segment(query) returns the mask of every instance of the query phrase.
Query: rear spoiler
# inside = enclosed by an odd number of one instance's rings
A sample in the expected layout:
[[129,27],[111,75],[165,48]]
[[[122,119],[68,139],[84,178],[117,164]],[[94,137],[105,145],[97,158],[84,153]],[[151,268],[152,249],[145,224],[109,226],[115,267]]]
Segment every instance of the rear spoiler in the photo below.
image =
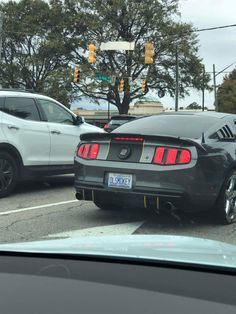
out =
[[[140,137],[145,139],[146,140],[154,140],[171,141],[172,143],[181,144],[191,145],[205,152],[206,150],[202,144],[197,141],[199,140],[195,140],[188,138],[184,138],[175,136],[155,135],[150,135],[131,133],[117,133],[111,132],[113,133],[85,133],[80,135],[80,140],[83,141],[109,141],[115,138],[116,137]],[[203,139],[202,137],[202,142],[204,143]]]

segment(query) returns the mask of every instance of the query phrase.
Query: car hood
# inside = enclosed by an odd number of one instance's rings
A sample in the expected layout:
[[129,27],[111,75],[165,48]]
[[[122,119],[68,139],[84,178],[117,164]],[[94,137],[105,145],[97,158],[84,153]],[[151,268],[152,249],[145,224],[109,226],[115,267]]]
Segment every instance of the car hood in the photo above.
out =
[[84,132],[82,133],[90,133],[97,132],[106,133],[103,129],[94,125],[92,125],[86,122],[85,121],[82,125],[84,129]]
[[0,245],[0,251],[28,252],[33,253],[46,253],[69,254],[103,257],[118,257],[123,259],[148,260],[176,262],[217,266],[236,267],[236,246],[216,241],[190,237],[177,236],[147,235],[134,235],[130,236],[112,236],[80,237],[65,239],[44,240],[40,241]]

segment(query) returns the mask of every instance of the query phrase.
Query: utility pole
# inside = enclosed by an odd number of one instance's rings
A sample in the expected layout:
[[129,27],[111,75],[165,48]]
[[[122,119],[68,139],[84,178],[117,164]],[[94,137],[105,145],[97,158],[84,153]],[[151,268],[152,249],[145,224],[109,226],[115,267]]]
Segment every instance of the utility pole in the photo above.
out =
[[2,48],[2,43],[3,29],[3,14],[4,13],[0,12],[0,64],[1,62]]
[[204,111],[205,107],[205,67],[203,64],[203,70],[202,85],[202,111]]
[[179,95],[179,66],[178,53],[178,49],[176,44],[176,61],[175,59],[176,67],[175,76],[176,81],[175,92],[175,111],[178,111],[178,107]]
[[217,91],[216,87],[217,89],[216,82],[216,75],[215,68],[215,64],[213,64],[213,81],[214,93],[215,105],[215,109],[216,113],[218,110],[217,95]]
[[217,76],[222,73],[227,69],[236,63],[236,61],[232,63],[220,71],[216,73],[215,70],[215,64],[213,64],[213,84],[214,90],[215,106],[215,111],[218,111],[218,105],[217,92],[216,77]]
[[[2,45],[3,29],[3,14],[4,13],[0,12],[0,65],[2,61]],[[0,88],[2,88],[2,84],[0,82]]]
[[112,97],[113,99],[114,94],[110,88],[109,91],[107,95],[108,106],[107,115],[108,123],[110,119],[110,104]]

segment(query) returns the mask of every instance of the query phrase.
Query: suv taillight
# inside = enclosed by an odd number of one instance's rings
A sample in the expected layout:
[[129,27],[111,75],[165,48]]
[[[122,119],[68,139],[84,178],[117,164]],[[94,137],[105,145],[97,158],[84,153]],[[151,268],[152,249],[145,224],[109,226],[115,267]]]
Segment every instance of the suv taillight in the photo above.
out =
[[81,144],[78,149],[77,152],[77,156],[84,159],[92,160],[97,158],[99,152],[100,146],[99,144]]
[[187,149],[181,149],[165,147],[157,147],[155,151],[155,152],[152,163],[153,162],[154,164],[165,165],[172,165],[187,164],[191,162],[191,152]]
[[104,129],[108,129],[112,126],[109,124],[105,124],[104,127]]

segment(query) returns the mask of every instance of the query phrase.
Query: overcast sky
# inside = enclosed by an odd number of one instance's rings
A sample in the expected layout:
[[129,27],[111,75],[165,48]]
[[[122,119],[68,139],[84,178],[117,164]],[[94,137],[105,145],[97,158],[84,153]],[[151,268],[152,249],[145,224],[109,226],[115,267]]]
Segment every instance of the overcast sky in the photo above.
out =
[[[236,24],[236,0],[181,0],[180,4],[181,20],[187,22],[191,23],[197,28],[204,28],[227,25],[232,24]],[[202,32],[198,33],[200,46],[199,55],[203,60],[207,71],[212,72],[213,64],[215,64],[217,72],[220,71],[230,64],[236,61],[236,27],[224,29]],[[193,101],[195,101],[201,104],[201,93],[192,91],[190,97],[186,97],[184,100],[180,100],[180,105],[187,105]],[[214,96],[213,92],[209,93],[206,93],[205,100],[205,106],[213,108]],[[161,100],[165,106],[169,105],[174,106],[174,100],[173,100],[166,97]],[[221,84],[224,74],[217,76],[217,84]],[[233,70],[234,66],[231,66],[227,71]]]

